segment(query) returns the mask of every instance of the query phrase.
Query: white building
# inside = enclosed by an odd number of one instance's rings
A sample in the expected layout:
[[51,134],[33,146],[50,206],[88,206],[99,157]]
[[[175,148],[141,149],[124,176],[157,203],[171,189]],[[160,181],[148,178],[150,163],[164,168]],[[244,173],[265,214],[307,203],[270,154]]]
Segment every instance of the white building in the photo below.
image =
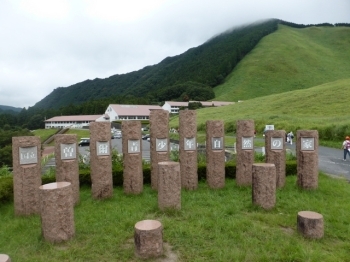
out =
[[234,104],[234,102],[215,101],[198,101],[180,102],[170,101],[166,101],[162,107],[163,109],[168,111],[170,113],[174,114],[178,114],[179,110],[181,107],[188,108],[188,104],[190,103],[199,102],[201,103],[203,107],[209,107],[213,106],[217,107],[218,106],[222,106]]
[[106,121],[110,121],[103,115],[75,115],[73,116],[58,116],[45,120],[45,129],[56,128],[89,128],[90,123],[93,122]]
[[162,107],[153,105],[130,105],[114,104],[110,104],[107,108],[105,112],[105,118],[109,118],[109,121],[122,120],[147,120],[149,119],[150,111],[156,109],[162,109]]

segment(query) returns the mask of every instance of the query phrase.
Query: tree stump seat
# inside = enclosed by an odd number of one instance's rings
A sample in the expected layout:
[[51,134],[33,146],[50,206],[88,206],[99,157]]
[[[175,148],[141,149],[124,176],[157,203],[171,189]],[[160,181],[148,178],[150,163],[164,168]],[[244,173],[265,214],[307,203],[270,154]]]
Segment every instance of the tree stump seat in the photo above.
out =
[[163,229],[162,225],[159,221],[155,220],[143,220],[136,223],[134,227],[134,237],[135,251],[135,255],[141,258],[153,258],[161,256],[163,253]]
[[11,260],[9,256],[5,254],[0,254],[0,262],[11,262]]
[[315,239],[319,239],[323,237],[324,235],[324,225],[323,216],[320,214],[316,212],[310,211],[299,211],[297,217],[297,226],[298,232],[299,232],[305,237]]

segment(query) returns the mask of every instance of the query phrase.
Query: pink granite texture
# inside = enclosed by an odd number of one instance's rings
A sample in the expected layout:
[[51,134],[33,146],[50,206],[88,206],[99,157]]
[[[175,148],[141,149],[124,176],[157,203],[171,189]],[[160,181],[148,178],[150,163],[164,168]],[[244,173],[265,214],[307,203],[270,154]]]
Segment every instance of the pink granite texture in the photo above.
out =
[[297,217],[297,228],[298,232],[302,234],[304,237],[312,239],[318,239],[323,238],[324,234],[324,222],[322,214],[316,213],[318,212],[308,211],[299,211]]
[[180,165],[178,162],[170,161],[166,161],[164,162],[159,162],[158,167],[159,168],[158,175],[158,206],[160,210],[169,209],[174,209],[181,210],[181,186]]
[[[14,202],[15,215],[24,215],[39,214],[40,210],[39,201],[39,191],[38,189],[42,182],[41,177],[41,152],[40,154],[41,143],[40,138],[35,136],[23,136],[21,137],[13,137],[12,140],[13,171]],[[35,152],[37,160],[36,163],[20,164],[20,148],[29,148],[35,147]]]
[[255,163],[252,167],[252,200],[253,204],[260,206],[265,209],[271,209],[275,206],[276,202],[276,172],[275,165],[270,163]]

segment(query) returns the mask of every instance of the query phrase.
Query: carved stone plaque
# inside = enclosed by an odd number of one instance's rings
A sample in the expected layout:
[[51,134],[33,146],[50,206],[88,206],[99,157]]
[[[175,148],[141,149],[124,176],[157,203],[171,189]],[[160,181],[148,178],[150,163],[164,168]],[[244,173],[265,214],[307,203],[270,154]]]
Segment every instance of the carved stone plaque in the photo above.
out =
[[271,137],[271,149],[274,150],[282,150],[283,148],[283,142],[284,144],[283,138],[279,137]]
[[70,144],[62,144],[60,145],[61,153],[61,159],[64,160],[72,159],[76,159],[76,143],[72,143]]
[[184,141],[184,150],[188,151],[192,151],[196,149],[196,138],[185,138]]
[[314,149],[315,141],[316,140],[312,137],[308,138],[301,138],[301,150],[304,151],[313,151]]
[[140,140],[128,140],[128,153],[140,153]]
[[242,149],[245,150],[250,150],[254,148],[253,137],[242,137]]
[[168,151],[168,146],[167,139],[160,139],[156,138],[156,151],[159,152],[159,151],[161,152]]
[[97,141],[96,144],[96,151],[98,156],[105,156],[103,155],[107,156],[110,155],[110,149],[109,142],[107,141]]
[[221,137],[213,137],[212,140],[212,150],[219,150],[223,149],[223,138]]
[[26,164],[31,164],[38,163],[38,155],[37,157],[38,152],[36,151],[38,151],[36,146],[32,146],[34,147],[19,147],[19,161],[21,165]]

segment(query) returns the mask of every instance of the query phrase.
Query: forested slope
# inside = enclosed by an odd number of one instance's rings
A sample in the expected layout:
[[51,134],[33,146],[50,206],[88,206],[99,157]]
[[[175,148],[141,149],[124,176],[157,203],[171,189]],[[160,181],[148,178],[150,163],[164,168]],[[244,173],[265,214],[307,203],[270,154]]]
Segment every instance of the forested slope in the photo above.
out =
[[242,100],[295,90],[308,88],[322,84],[350,77],[350,27],[339,26],[335,27],[331,26],[327,26],[299,28],[294,28],[280,24],[278,30],[262,39],[259,43],[237,66],[227,78],[224,83],[214,88],[217,100],[233,101]]

